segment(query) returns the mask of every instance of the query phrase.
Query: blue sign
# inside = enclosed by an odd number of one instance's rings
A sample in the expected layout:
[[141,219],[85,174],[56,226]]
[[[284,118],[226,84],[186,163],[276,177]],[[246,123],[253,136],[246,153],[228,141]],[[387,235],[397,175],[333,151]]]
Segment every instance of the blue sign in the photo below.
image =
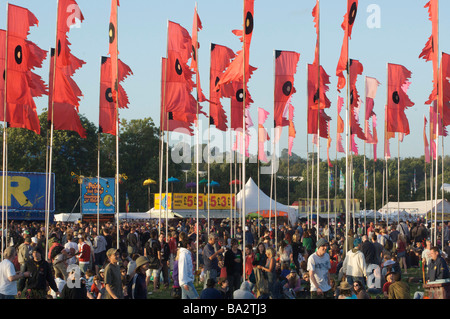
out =
[[[81,187],[81,198],[82,214],[115,214],[115,178],[101,178],[93,177],[91,178],[84,178]],[[98,181],[100,182],[98,187]],[[98,202],[99,204],[98,208],[97,206]],[[99,193],[99,196],[96,195]]]
[[[46,204],[46,187],[48,174],[42,173],[5,172],[7,189],[6,194],[6,206],[8,214],[8,219],[13,220],[45,220]],[[50,218],[52,218],[55,208],[54,188],[55,186],[55,175],[51,173],[50,203],[49,210]],[[0,177],[0,206],[3,206],[1,194],[3,185],[3,173]]]

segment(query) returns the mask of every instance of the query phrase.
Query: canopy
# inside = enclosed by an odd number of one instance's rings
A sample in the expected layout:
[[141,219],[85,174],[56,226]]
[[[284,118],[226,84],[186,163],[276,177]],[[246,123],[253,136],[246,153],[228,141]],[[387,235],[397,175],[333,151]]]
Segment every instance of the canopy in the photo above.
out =
[[390,219],[398,220],[398,212],[400,208],[400,220],[415,220],[419,217],[424,217],[428,214],[428,218],[435,217],[430,215],[436,208],[438,221],[442,219],[442,211],[444,214],[444,219],[448,221],[450,214],[450,205],[445,199],[443,203],[441,198],[436,201],[425,201],[403,202],[390,202],[380,209],[380,213],[384,215],[384,217],[389,216],[389,220]]
[[[262,213],[265,217],[271,215],[273,218],[275,215],[275,211],[279,216],[287,215],[290,223],[293,224],[298,221],[298,207],[287,206],[283,204],[279,203],[272,199],[259,189],[256,183],[250,178],[242,190],[237,194],[236,199],[237,208],[242,211],[244,195],[244,189],[245,191],[245,214],[247,215],[258,212],[258,192],[259,194],[259,209],[261,215]],[[274,213],[272,214],[267,213],[271,210]]]

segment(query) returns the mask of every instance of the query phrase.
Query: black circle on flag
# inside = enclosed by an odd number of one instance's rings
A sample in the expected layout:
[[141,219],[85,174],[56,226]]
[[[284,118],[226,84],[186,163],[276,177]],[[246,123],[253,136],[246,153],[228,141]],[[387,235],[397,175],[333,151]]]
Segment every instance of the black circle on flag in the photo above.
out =
[[183,72],[182,67],[178,59],[177,59],[175,63],[175,70],[178,75],[182,75]]
[[112,43],[115,41],[116,33],[115,35],[116,30],[115,29],[115,25],[112,23],[110,23],[109,28],[109,42]]
[[395,104],[399,104],[400,100],[400,95],[399,97],[398,91],[394,91],[396,92],[393,92],[392,99]]
[[23,53],[22,48],[19,44],[17,47],[16,45],[15,51],[15,55],[14,53],[15,60],[17,64],[21,64],[23,60]]
[[192,57],[195,62],[196,60],[196,51],[194,45],[192,45]]
[[349,13],[348,22],[349,25],[353,25],[354,22],[356,18],[357,12],[357,6],[356,2],[353,2],[350,9]]
[[316,93],[314,95],[314,103],[318,102],[319,98],[319,89],[317,89]]
[[108,88],[105,92],[105,97],[107,101],[111,103],[114,102],[113,97],[112,91],[111,88]]
[[284,95],[289,96],[291,94],[292,90],[292,82],[290,81],[286,81],[288,82],[285,82],[282,88],[282,91]]
[[244,98],[244,93],[243,89],[239,89],[241,90],[238,90],[236,94],[236,98],[238,102],[243,102]]
[[[215,82],[215,86],[217,86],[218,82],[219,84],[220,78],[218,77],[216,77]],[[219,92],[220,90],[221,89],[216,89],[216,92]]]
[[251,12],[247,12],[246,18],[245,21],[245,33],[248,35],[252,33],[254,27],[254,23],[253,16]]
[[61,51],[61,42],[62,41],[58,40],[58,49],[57,47],[58,51],[57,55],[59,58]]

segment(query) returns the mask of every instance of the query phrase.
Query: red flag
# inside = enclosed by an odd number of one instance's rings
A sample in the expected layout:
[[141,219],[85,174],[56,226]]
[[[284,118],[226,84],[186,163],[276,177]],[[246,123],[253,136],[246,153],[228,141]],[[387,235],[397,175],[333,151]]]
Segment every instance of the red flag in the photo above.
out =
[[[197,101],[191,94],[195,85],[192,79],[194,74],[187,64],[192,54],[192,41],[188,32],[179,24],[169,21],[168,30],[168,53],[165,77],[165,89],[163,97],[164,102],[165,114],[172,113],[177,120],[185,121],[191,123],[197,119]],[[199,113],[206,115],[202,110],[202,108],[199,104]]]
[[[243,117],[244,115],[242,106],[244,97],[243,82],[232,82],[233,93],[231,96],[231,108],[230,112],[231,116],[230,124],[230,128],[234,130],[243,130]],[[246,109],[248,109],[253,101],[248,91],[247,91],[246,105]]]
[[437,84],[439,81],[438,75],[439,73],[438,69],[439,67],[439,55],[438,51],[439,43],[438,45],[439,37],[439,23],[438,4],[438,0],[431,0],[423,7],[428,9],[429,19],[432,23],[432,33],[427,42],[420,55],[419,54],[419,59],[422,58],[426,61],[432,61],[433,65],[433,90],[428,101],[426,103],[428,106],[432,101],[436,99],[438,93],[437,90]]
[[[315,65],[308,64],[308,107],[312,109],[316,109],[319,107],[321,108],[319,109],[330,108],[331,102],[328,98],[326,94],[329,90],[330,78],[322,66],[320,68],[320,91],[318,86],[319,80],[319,68]],[[320,94],[320,99],[318,98]]]
[[49,106],[48,119],[53,125],[55,130],[63,130],[76,131],[82,138],[86,138],[86,133],[80,121],[78,113],[80,98],[83,94],[77,84],[72,78],[76,71],[83,66],[85,62],[77,58],[71,53],[70,46],[68,39],[68,33],[73,25],[77,23],[76,19],[82,22],[84,18],[78,5],[75,0],[61,0],[58,4],[57,44],[56,52],[52,48],[52,55],[50,65],[49,87],[50,85]]
[[[329,167],[333,167],[332,163],[331,163],[329,151],[331,146],[331,142],[332,142],[331,136],[329,136],[327,142],[327,159],[328,165]],[[328,129],[330,132],[330,126],[331,122],[328,122]]]
[[316,0],[316,4],[314,8],[313,9],[312,14],[317,37],[315,51],[315,58],[313,64],[314,65],[318,65],[320,56],[318,55],[320,54],[319,47],[320,43],[319,42],[320,22],[320,7],[319,0]]
[[[47,87],[40,76],[32,72],[33,69],[42,67],[43,60],[46,58],[47,52],[41,49],[35,44],[27,39],[29,32],[31,26],[38,25],[38,20],[28,9],[8,4],[8,28],[7,35],[2,30],[1,51],[2,65],[7,68],[0,82],[1,87],[1,97],[4,102],[5,77],[7,78],[6,119],[10,127],[25,128],[40,134],[40,123],[36,110],[36,106],[33,98],[48,94]],[[2,120],[5,119],[4,114],[4,108],[3,106],[0,115]],[[5,45],[6,41],[8,50],[7,61],[6,60],[6,54]]]
[[215,88],[220,79],[220,77],[231,62],[235,55],[233,51],[227,47],[215,44],[211,44],[210,89],[210,124],[216,126],[216,128],[222,131],[226,131],[227,127],[227,118],[222,104],[221,103],[221,98],[232,94],[228,93],[225,93],[224,90],[228,85],[223,86],[218,90]]
[[283,118],[283,114],[285,111],[289,99],[296,91],[294,85],[294,77],[296,73],[298,63],[300,58],[300,54],[292,51],[275,51],[275,79],[274,102],[275,102],[274,109],[274,116],[275,126],[289,126],[289,120]]
[[[117,135],[116,128],[117,117],[116,104],[113,99],[113,95],[111,85],[111,58],[107,57],[102,57],[101,62],[100,98],[99,123],[99,131],[106,134]],[[119,58],[119,109],[127,108],[129,103],[128,96],[120,83],[128,77],[128,76],[133,74],[129,66],[124,63]]]
[[428,141],[427,136],[426,128],[427,124],[427,120],[425,115],[424,118],[424,127],[423,131],[424,147],[424,151],[425,159],[426,163],[430,163],[430,150]]
[[[326,114],[324,110],[319,110],[319,119],[320,137],[328,139],[327,138],[329,137],[328,126],[328,122],[331,121],[331,117],[330,117]],[[308,134],[317,134],[318,130],[317,125],[318,127],[318,110],[311,109],[309,110],[308,123]]]
[[406,91],[409,82],[408,81],[412,73],[402,65],[394,64],[388,64],[388,94],[387,115],[386,119],[387,127],[387,132],[392,132],[405,133],[407,136],[410,132],[409,123],[405,113],[406,108],[413,106],[414,104],[409,98]]
[[120,5],[119,0],[111,0],[111,9],[109,29],[109,55],[111,59],[111,79],[112,97],[115,103],[116,101],[116,97],[118,89],[118,57],[119,53],[118,48],[118,8]]
[[197,98],[198,102],[203,102],[207,100],[203,93],[201,87],[199,71],[198,66],[198,50],[200,46],[198,39],[198,31],[202,30],[202,24],[199,16],[197,11],[197,7],[195,7],[195,11],[194,15],[192,35],[192,51],[191,68],[194,72],[196,76]]
[[250,47],[253,35],[254,23],[254,0],[244,0],[244,18],[243,29],[235,30],[231,31],[237,36],[238,36],[243,44],[243,49],[237,52],[237,56],[228,67],[223,76],[217,84],[218,89],[222,85],[233,81],[244,82],[244,71],[245,73],[245,83],[248,83],[251,76],[256,69],[250,66],[249,61],[250,51]]
[[264,124],[268,118],[269,112],[261,108],[258,108],[258,144],[259,142],[258,151],[258,159],[263,162],[267,163],[268,161],[266,153],[264,147],[266,142],[270,140],[269,136],[266,129],[264,128]]
[[342,144],[342,138],[341,134],[344,133],[344,122],[341,116],[340,115],[342,108],[344,104],[344,100],[342,97],[338,96],[337,111],[338,109],[337,116],[337,132],[336,147],[336,151],[340,153],[345,153],[345,151]]
[[344,17],[344,20],[341,26],[344,31],[344,36],[342,48],[340,57],[336,71],[336,75],[338,76],[338,85],[337,87],[339,92],[345,87],[346,81],[344,73],[348,66],[348,51],[349,39],[351,39],[352,31],[354,23],[356,18],[358,7],[358,0],[347,0],[347,12]]

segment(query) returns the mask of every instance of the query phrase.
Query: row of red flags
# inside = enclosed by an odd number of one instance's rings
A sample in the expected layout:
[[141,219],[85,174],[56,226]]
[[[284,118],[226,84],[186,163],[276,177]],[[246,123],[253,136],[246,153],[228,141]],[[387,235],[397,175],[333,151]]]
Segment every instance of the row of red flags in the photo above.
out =
[[[4,103],[4,107],[0,107],[0,120],[7,122],[9,127],[26,128],[40,135],[40,124],[36,109],[34,98],[48,95],[48,122],[53,125],[55,130],[64,130],[77,132],[82,138],[86,138],[86,132],[82,125],[79,115],[79,108],[82,91],[72,77],[86,63],[71,53],[70,44],[68,34],[71,28],[77,21],[82,22],[84,17],[75,0],[58,0],[58,6],[57,27],[55,48],[51,48],[48,86],[41,77],[32,71],[37,68],[41,68],[48,52],[43,50],[28,39],[30,28],[39,24],[38,19],[26,8],[8,4],[8,17],[7,30],[0,30],[0,43],[4,44],[0,49],[0,64],[6,67],[0,80],[0,97]],[[100,132],[116,135],[116,123],[118,114],[116,104],[121,108],[126,107],[129,103],[127,94],[119,83],[132,73],[131,69],[118,59],[117,38],[117,8],[119,4],[119,0],[112,0],[110,28],[110,57],[102,57],[101,65],[100,96],[100,115],[99,122]]]
[[[249,141],[248,128],[252,126],[249,109],[253,102],[247,85],[256,69],[248,63],[254,26],[254,0],[244,0],[244,16],[242,29],[232,30],[242,43],[242,49],[235,53],[227,47],[217,44],[211,44],[210,92],[208,101],[201,88],[198,64],[198,33],[203,27],[196,7],[194,17],[192,35],[179,24],[169,21],[168,26],[167,57],[162,59],[161,131],[184,128],[188,134],[193,134],[192,124],[198,125],[199,115],[206,115],[200,103],[209,102],[210,112],[210,124],[223,131],[229,127],[234,130],[246,130],[246,152]],[[0,79],[0,93],[6,103],[0,112],[0,117],[11,127],[27,128],[40,134],[40,126],[33,98],[45,95],[49,95],[49,111],[48,119],[55,129],[76,131],[82,137],[87,136],[78,114],[82,92],[72,77],[85,63],[71,53],[68,35],[71,25],[66,22],[76,23],[68,7],[78,6],[75,0],[59,0],[56,47],[51,52],[49,82],[48,86],[33,70],[41,67],[48,54],[28,39],[29,29],[39,23],[36,17],[27,9],[9,4],[7,31],[0,31],[0,43],[7,43],[0,51],[0,59],[6,67],[4,77]],[[360,61],[348,58],[349,44],[358,9],[358,0],[347,0],[347,9],[342,26],[344,37],[336,72],[339,93],[347,84],[349,88],[349,111],[350,147],[353,153],[358,154],[355,137],[374,145],[374,154],[376,159],[376,146],[378,142],[374,101],[379,83],[375,78],[366,77],[366,100],[362,101],[356,86],[358,76],[363,75],[363,66]],[[117,37],[117,12],[120,1],[112,0],[109,39],[109,57],[102,57],[101,66],[99,132],[117,135],[118,109],[126,108],[129,103],[128,97],[121,84],[133,71],[118,58]],[[433,90],[427,102],[430,106],[430,137],[432,141],[439,135],[446,135],[445,127],[450,123],[450,114],[445,112],[450,100],[450,85],[447,80],[439,87],[440,78],[450,78],[450,56],[444,53],[439,64],[437,36],[438,30],[437,0],[430,0],[426,5],[432,25],[432,34],[419,57],[433,62]],[[317,36],[314,62],[308,66],[308,114],[307,119],[308,133],[328,140],[328,152],[331,144],[330,124],[331,118],[326,112],[332,105],[327,95],[331,78],[320,64],[320,11],[318,0],[312,14]],[[294,79],[301,54],[291,51],[275,51],[274,126],[277,130],[274,142],[278,142],[281,128],[289,127],[289,155],[295,138],[294,111],[291,100],[295,92]],[[389,141],[397,132],[401,138],[411,132],[405,111],[414,105],[408,95],[411,73],[406,67],[398,64],[388,64],[388,99],[385,111],[385,157],[390,157]],[[258,111],[258,142],[261,147],[270,138],[263,126],[269,114],[266,110]],[[344,131],[344,122],[340,114],[344,100],[339,96],[338,103],[337,134],[337,152],[343,152],[341,135]],[[230,120],[228,120],[221,102],[221,98],[229,98],[231,102]],[[364,101],[365,115],[363,127],[359,124],[359,111]],[[81,22],[85,19],[80,10],[75,10],[77,19]],[[442,123],[439,132],[434,132],[438,122]],[[259,154],[260,160],[266,160],[264,151]],[[343,73],[348,72],[348,84]],[[192,94],[194,87],[198,96]]]

